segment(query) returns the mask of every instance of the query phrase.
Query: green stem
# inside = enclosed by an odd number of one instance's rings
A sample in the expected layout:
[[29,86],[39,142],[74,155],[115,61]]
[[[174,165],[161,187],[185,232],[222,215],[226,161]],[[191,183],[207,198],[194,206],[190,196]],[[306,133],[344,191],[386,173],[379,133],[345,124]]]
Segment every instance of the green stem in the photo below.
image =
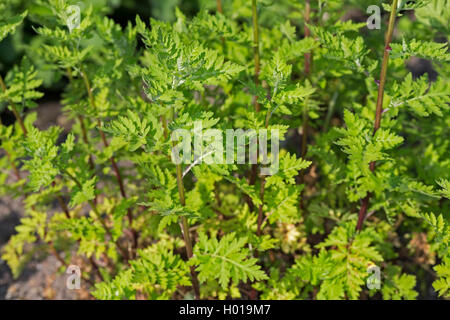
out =
[[[306,0],[305,11],[305,21],[304,30],[305,38],[309,37],[311,36],[311,32],[308,26],[310,22],[311,8],[310,4],[310,0]],[[311,71],[312,61],[312,52],[307,52],[309,53],[305,53],[304,58],[305,56],[305,62],[304,71],[306,76],[310,76],[309,75]]]
[[[257,4],[257,0],[252,0],[252,10],[253,32],[253,42],[254,62],[255,66],[254,77],[255,86],[259,86],[260,63],[260,57],[259,28],[258,21]],[[253,96],[253,101],[256,113],[260,111],[260,107],[257,100],[257,96]]]
[[305,99],[305,103],[303,111],[303,120],[302,133],[301,152],[301,158],[304,159],[307,153],[307,148],[308,128],[308,124],[309,120],[308,113],[308,101],[309,100]]
[[[260,197],[261,203],[258,209],[257,230],[257,234],[258,238],[260,236],[262,232],[263,218],[263,209],[264,199],[265,189],[266,177],[262,175],[261,179],[260,192]],[[265,120],[265,128],[267,129],[269,125],[270,116],[272,108],[268,108]]]
[[[252,0],[252,11],[253,33],[253,42],[254,62],[255,66],[254,75],[254,82],[256,87],[259,85],[260,81],[259,82],[260,66],[260,55],[259,32],[258,18],[257,7],[257,0]],[[257,175],[257,171],[258,167],[257,164],[252,164],[251,169],[249,181],[250,186],[256,184]],[[253,97],[253,104],[256,112],[260,112],[260,106],[258,102],[258,98],[255,94]],[[247,200],[250,210],[253,211],[254,205],[250,197],[247,197]]]
[[[309,128],[308,130],[309,116],[308,99],[306,99],[303,111],[302,131],[301,144],[301,153],[300,155],[302,159],[305,159],[307,152],[308,134]],[[308,26],[311,20],[311,11],[310,0],[306,0],[305,9],[305,14],[304,21],[305,19],[304,28],[304,32],[305,38],[311,37],[311,32]],[[313,59],[313,51],[304,54],[304,60],[305,58],[304,73],[306,78],[310,78]],[[304,184],[304,175],[306,171],[302,170],[299,175],[299,180],[300,184]],[[300,203],[300,209],[302,210],[304,206],[303,203],[303,190],[300,194],[299,205]]]
[[[305,158],[307,151],[307,147],[308,125],[309,119],[308,115],[308,111],[307,100],[305,103],[305,107],[303,111],[303,120],[302,135],[301,154],[301,158]],[[306,0],[305,13],[305,23],[304,28],[305,38],[310,37],[311,33],[308,25],[310,22],[311,11],[310,0]],[[313,57],[312,52],[309,52],[304,54],[305,62],[304,69],[305,77],[310,78]],[[303,174],[300,179],[303,180]]]
[[[221,37],[222,49],[223,49],[223,53],[226,57],[227,49],[226,42],[224,37]],[[218,13],[223,14],[223,9],[222,2],[221,0],[217,0],[217,9]]]
[[264,200],[265,188],[265,184],[266,180],[265,177],[262,177],[261,180],[260,193],[260,197],[261,203],[259,207],[258,213],[257,228],[257,234],[258,238],[260,236],[262,232],[263,216],[263,208]]
[[339,95],[339,88],[336,88],[336,90],[333,95],[328,105],[328,111],[324,122],[323,131],[325,133],[327,132],[330,124],[331,119],[333,115],[334,109],[336,105],[337,100]]
[[[86,128],[84,122],[84,118],[82,115],[78,115],[77,117],[80,123],[80,127],[82,131],[82,138],[85,143],[85,144],[89,145],[89,142]],[[69,80],[70,83],[73,83],[73,77],[72,72],[70,68],[67,68],[67,73]],[[92,171],[94,169],[94,165],[92,160],[92,156],[90,155],[89,159],[89,163],[91,167]]]
[[[380,82],[378,90],[377,100],[376,107],[376,111],[373,134],[374,136],[380,127],[383,108],[384,91],[388,66],[390,49],[390,44],[391,42],[395,24],[395,20],[397,12],[397,6],[398,0],[393,0],[389,21],[388,29],[386,33],[385,42],[382,65],[381,69],[380,78]],[[369,192],[363,200],[360,210],[358,214],[358,220],[356,230],[359,231],[362,229],[363,224],[368,208],[371,195]],[[375,169],[375,162],[370,162],[370,169],[373,173]]]
[[169,131],[166,117],[163,115],[162,114],[161,119],[163,125],[163,129],[164,139],[166,140],[168,139]]
[[[189,225],[187,220],[185,216],[180,216],[180,226],[182,233],[186,249],[186,254],[188,259],[191,259],[193,256],[193,252],[192,241],[190,236]],[[183,180],[183,173],[181,164],[176,164],[176,170],[177,184],[180,203],[183,207],[186,205],[185,196],[185,192]],[[200,298],[200,288],[198,279],[196,271],[194,266],[190,266],[190,272],[192,285],[195,297],[198,301]],[[166,117],[162,116],[165,137],[167,138],[169,134]],[[176,113],[172,113],[172,117],[174,117]],[[173,142],[173,147],[175,147],[175,142]]]
[[[180,225],[182,232],[186,248],[186,251],[188,259],[191,259],[193,255],[192,242],[190,236],[189,229],[189,225],[186,217],[182,216],[180,220]],[[177,179],[178,191],[181,205],[184,207],[185,205],[185,201],[184,186],[182,178],[182,169],[181,164],[176,165]],[[194,266],[190,266],[190,271],[192,284],[194,291],[195,297],[197,300],[200,299],[200,291],[198,279]]]

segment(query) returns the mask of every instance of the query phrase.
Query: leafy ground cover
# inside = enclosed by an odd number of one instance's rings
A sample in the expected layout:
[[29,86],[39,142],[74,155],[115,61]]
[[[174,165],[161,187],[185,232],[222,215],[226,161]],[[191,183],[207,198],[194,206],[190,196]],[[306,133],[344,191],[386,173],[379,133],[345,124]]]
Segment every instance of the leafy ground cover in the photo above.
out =
[[[378,15],[365,14],[372,1],[279,1],[255,0],[203,1],[204,9],[192,17],[176,7],[172,13],[173,21],[135,18],[120,24],[109,16],[108,6],[93,5],[88,1],[39,0],[34,2],[10,0],[0,3],[0,41],[15,42],[21,53],[20,61],[0,78],[0,101],[16,121],[1,125],[0,194],[19,200],[25,213],[1,253],[13,276],[17,278],[35,256],[47,254],[60,266],[60,274],[74,268],[89,296],[98,299],[390,299],[448,298],[450,285],[449,226],[449,105],[448,0],[379,2],[379,29],[367,27]],[[244,144],[249,151],[266,134],[281,141],[279,153],[272,143],[268,156],[274,156],[270,175],[264,174],[265,158],[260,149],[257,163],[250,163],[250,155],[241,159],[233,138],[231,162],[207,161],[207,155],[187,154],[183,164],[173,160],[180,132],[191,132],[193,137],[182,144],[192,150],[225,145],[225,139],[216,140],[230,130],[250,131]],[[64,122],[43,128],[38,122],[36,109],[50,88],[59,88]],[[432,71],[427,74],[412,73],[408,67],[418,59],[425,59]],[[31,39],[21,39],[25,27],[33,31]],[[361,21],[348,15],[355,9]],[[218,132],[213,139],[204,132]],[[214,154],[223,156],[226,148]]]

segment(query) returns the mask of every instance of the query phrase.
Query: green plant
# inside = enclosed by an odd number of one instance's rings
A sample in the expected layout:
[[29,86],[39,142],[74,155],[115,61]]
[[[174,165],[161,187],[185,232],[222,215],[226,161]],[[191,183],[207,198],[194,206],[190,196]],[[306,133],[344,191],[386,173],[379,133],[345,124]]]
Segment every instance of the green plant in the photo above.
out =
[[[17,118],[14,126],[1,125],[0,192],[23,200],[25,215],[1,253],[16,277],[36,251],[53,253],[65,268],[77,261],[93,297],[100,299],[223,299],[227,298],[296,299],[413,299],[424,296],[427,291],[416,285],[422,272],[434,272],[433,286],[439,296],[449,298],[449,119],[450,92],[446,19],[441,19],[448,3],[442,0],[383,3],[390,17],[381,30],[364,30],[365,24],[340,19],[349,7],[367,8],[365,1],[300,1],[233,0],[212,2],[218,13],[202,11],[192,19],[176,8],[174,22],[144,21],[138,16],[124,28],[106,16],[106,12],[84,0],[79,23],[74,25],[70,0],[39,0],[29,10],[12,0],[0,5],[0,41],[16,31],[26,18],[37,35],[26,45],[23,60],[0,79],[0,100]],[[281,149],[278,155],[272,147],[269,154],[278,156],[277,168],[269,175],[259,174],[266,163],[261,149],[257,155],[259,163],[241,163],[233,140],[233,163],[211,163],[205,153],[189,155],[188,163],[175,163],[173,155],[181,140],[180,129],[193,133],[188,150],[223,143],[203,135],[196,128],[222,133],[232,129],[252,130],[256,134],[279,135]],[[63,83],[61,98],[64,116],[72,123],[68,132],[56,125],[42,131],[35,126],[36,109],[48,83],[41,79],[51,72],[50,82]],[[411,57],[429,59],[438,74],[436,82],[424,76],[414,77],[404,66]],[[425,261],[412,258],[418,247],[416,235],[426,233]],[[380,289],[367,286],[374,279],[370,268],[378,268]],[[414,9],[417,19],[411,21],[404,12]],[[244,146],[253,148],[251,133]],[[446,37],[445,43],[434,42],[435,37]]]

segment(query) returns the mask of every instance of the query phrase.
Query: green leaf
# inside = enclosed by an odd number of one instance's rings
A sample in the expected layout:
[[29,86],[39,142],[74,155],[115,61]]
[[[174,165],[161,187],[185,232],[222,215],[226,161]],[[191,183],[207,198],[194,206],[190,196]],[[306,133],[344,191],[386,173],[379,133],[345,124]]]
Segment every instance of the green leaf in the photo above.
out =
[[74,188],[69,206],[73,208],[78,205],[82,204],[95,198],[95,191],[97,179],[97,177],[93,177],[93,178],[83,182],[81,188],[78,187],[78,186]]
[[414,39],[407,41],[404,38],[402,44],[391,43],[392,50],[390,56],[394,59],[400,58],[401,59],[406,60],[412,57],[416,57],[433,60],[440,61],[450,61],[450,54],[448,54],[448,43],[438,43],[434,42],[422,41]]
[[386,270],[386,278],[382,286],[381,290],[384,300],[399,300],[403,299],[408,300],[413,300],[417,298],[418,292],[414,290],[416,283],[416,276],[401,273],[401,267],[389,265]]
[[446,179],[439,179],[441,180],[437,181],[438,185],[442,187],[441,193],[444,198],[450,199],[450,181]]
[[3,21],[0,20],[0,42],[4,39],[10,34],[14,33],[17,27],[22,24],[23,21],[29,12],[25,11],[22,14],[9,18]]
[[156,119],[150,115],[143,119],[136,113],[130,110],[127,110],[127,116],[119,116],[117,120],[111,121],[103,130],[110,133],[126,142],[129,151],[133,152],[142,147],[148,152],[150,151],[154,139],[158,139],[155,136],[157,131]]
[[96,284],[95,289],[92,294],[98,299],[107,300],[135,299],[137,291],[148,293],[150,299],[170,299],[172,295],[179,286],[190,286],[189,269],[186,263],[182,260],[180,256],[172,253],[174,245],[161,241],[143,250],[139,250],[137,259],[130,261],[130,267],[120,272],[113,280]]
[[60,129],[56,127],[51,127],[46,131],[41,131],[33,127],[31,127],[25,140],[23,143],[26,153],[31,158],[24,161],[24,169],[29,170],[30,172],[29,179],[29,183],[33,190],[38,191],[41,187],[45,187],[49,186],[60,172],[59,168],[56,165],[56,161],[58,154],[58,148],[55,144],[60,131]]
[[439,292],[439,295],[443,297],[448,298],[450,297],[450,255],[448,255],[444,258],[443,263],[442,263],[434,267],[434,269],[438,275],[438,279],[437,279],[433,282],[433,286],[435,290]]
[[195,266],[198,272],[198,277],[201,282],[206,282],[207,280],[218,279],[220,284],[225,289],[231,281],[237,285],[240,281],[257,281],[267,279],[267,277],[259,265],[256,264],[257,259],[253,258],[249,258],[249,250],[245,247],[247,242],[247,238],[237,238],[235,233],[227,234],[218,241],[215,237],[209,239],[205,233],[199,233],[199,240],[194,248],[194,256],[188,263]]
[[383,261],[383,258],[374,245],[372,244],[376,238],[376,231],[368,227],[358,234],[355,230],[355,223],[352,221],[337,227],[333,230],[326,240],[316,246],[318,248],[328,248],[335,266],[329,275],[324,279],[324,283],[321,287],[320,294],[323,298],[329,298],[335,295],[332,290],[336,290],[337,285],[337,292],[341,292],[340,286],[342,286],[344,291],[347,293],[350,299],[358,299],[366,278],[370,275],[367,268],[377,262]]
[[33,101],[42,97],[44,94],[36,90],[44,82],[40,79],[37,79],[37,72],[27,57],[24,57],[21,62],[20,66],[16,66],[7,74],[6,81],[7,90],[0,92],[0,101],[5,101],[15,103],[18,112],[22,112],[26,107],[33,108],[38,105]]

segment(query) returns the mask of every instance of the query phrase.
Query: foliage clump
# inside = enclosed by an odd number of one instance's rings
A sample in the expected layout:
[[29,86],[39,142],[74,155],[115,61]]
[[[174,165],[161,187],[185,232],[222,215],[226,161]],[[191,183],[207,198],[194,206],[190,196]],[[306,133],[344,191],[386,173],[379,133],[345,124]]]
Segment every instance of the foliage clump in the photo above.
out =
[[[100,299],[260,298],[265,299],[414,299],[426,296],[423,273],[432,271],[435,296],[450,298],[449,208],[450,184],[449,138],[450,100],[448,34],[448,1],[442,0],[383,2],[391,21],[382,21],[382,30],[365,30],[367,24],[341,20],[342,14],[350,5],[366,10],[364,1],[225,1],[216,13],[211,3],[192,19],[176,8],[173,22],[137,18],[122,26],[107,16],[108,10],[83,0],[78,23],[74,25],[72,0],[40,0],[31,5],[11,0],[0,3],[0,41],[24,32],[23,22],[33,25],[33,41],[22,45],[22,60],[1,79],[0,103],[17,117],[13,126],[0,125],[0,193],[23,200],[24,216],[1,254],[16,278],[37,250],[57,256],[63,270],[77,260],[93,297]],[[172,137],[180,128],[192,132],[199,123],[204,130],[251,129],[258,133],[279,130],[280,146],[278,170],[269,176],[259,175],[261,164],[212,164],[192,158],[190,164],[172,162]],[[60,85],[63,114],[71,123],[69,132],[58,125],[38,130],[36,110],[48,86]],[[411,58],[429,59],[438,75],[435,82],[425,75],[416,78],[405,66]],[[410,257],[425,247],[420,260]],[[414,10],[417,19],[409,20],[407,11]],[[444,36],[445,42],[433,41]],[[397,19],[397,33],[392,32]]]

